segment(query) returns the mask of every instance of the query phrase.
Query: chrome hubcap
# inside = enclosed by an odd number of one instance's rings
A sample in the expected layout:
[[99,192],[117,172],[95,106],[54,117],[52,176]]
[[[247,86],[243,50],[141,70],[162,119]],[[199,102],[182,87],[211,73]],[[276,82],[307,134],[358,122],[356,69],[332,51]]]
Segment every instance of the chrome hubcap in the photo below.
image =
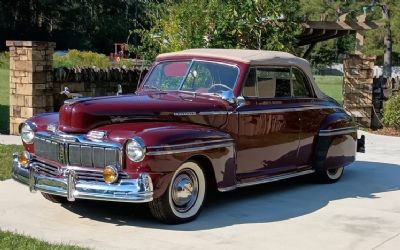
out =
[[198,195],[198,179],[194,171],[187,169],[183,169],[176,177],[173,182],[171,191],[172,199],[175,209],[180,212],[185,212],[189,210],[195,203],[197,199]]

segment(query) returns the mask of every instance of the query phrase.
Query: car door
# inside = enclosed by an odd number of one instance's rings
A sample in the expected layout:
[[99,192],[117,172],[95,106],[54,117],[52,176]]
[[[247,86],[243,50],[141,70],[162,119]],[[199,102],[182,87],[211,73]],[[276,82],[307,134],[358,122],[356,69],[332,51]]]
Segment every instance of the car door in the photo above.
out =
[[300,114],[301,131],[300,135],[299,150],[297,160],[297,164],[298,168],[310,168],[312,164],[312,159],[314,148],[314,142],[319,131],[320,125],[327,115],[335,111],[331,105],[326,106],[326,100],[318,99],[315,94],[310,80],[304,72],[298,68],[292,66],[292,77],[293,97],[297,104]]
[[235,109],[238,116],[238,132],[236,140],[237,160],[237,176],[240,179],[281,174],[293,170],[297,168],[297,158],[299,143],[299,134],[301,129],[300,120],[300,113],[296,108],[296,101],[292,98],[291,67],[258,67],[256,68],[251,68],[242,90],[242,94],[245,99],[245,104]]

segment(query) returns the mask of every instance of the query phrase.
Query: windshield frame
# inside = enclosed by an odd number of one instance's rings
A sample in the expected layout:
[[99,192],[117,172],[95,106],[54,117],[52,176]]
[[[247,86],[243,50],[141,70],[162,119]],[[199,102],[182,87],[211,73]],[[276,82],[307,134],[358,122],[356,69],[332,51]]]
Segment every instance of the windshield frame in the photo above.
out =
[[[233,93],[238,86],[238,81],[241,75],[241,68],[237,65],[233,63],[230,63],[218,61],[204,59],[200,59],[190,58],[186,59],[182,58],[183,59],[171,59],[167,60],[157,61],[152,65],[151,69],[146,75],[139,87],[138,90],[147,91],[173,92],[180,92],[200,94],[213,95],[220,95],[217,93],[208,93],[192,91],[182,90],[183,85],[185,82],[194,63],[195,62],[201,62],[217,64],[225,65],[226,66],[235,68],[237,70],[237,74],[232,88]],[[189,62],[189,66],[185,74],[185,75],[179,85],[179,87],[180,88],[171,90],[172,89],[157,89],[145,88],[145,86],[146,82],[157,66],[162,63],[167,63],[169,62]]]

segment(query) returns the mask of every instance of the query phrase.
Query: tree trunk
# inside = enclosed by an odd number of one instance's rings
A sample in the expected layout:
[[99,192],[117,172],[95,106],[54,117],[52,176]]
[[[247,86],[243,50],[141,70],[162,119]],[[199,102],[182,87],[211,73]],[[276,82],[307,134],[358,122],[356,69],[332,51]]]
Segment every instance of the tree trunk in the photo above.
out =
[[385,27],[384,47],[384,53],[383,74],[383,78],[387,78],[391,77],[392,71],[392,39],[390,23],[390,19],[389,6],[384,4],[383,9],[383,17],[386,23],[384,29]]

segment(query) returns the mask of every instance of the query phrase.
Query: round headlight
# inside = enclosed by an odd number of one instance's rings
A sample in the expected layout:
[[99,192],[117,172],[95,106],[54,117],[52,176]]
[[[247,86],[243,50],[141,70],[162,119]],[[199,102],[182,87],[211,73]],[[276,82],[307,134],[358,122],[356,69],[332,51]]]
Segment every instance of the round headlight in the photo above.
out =
[[135,137],[128,142],[126,146],[126,152],[129,159],[134,162],[139,162],[143,160],[145,156],[146,150],[145,145],[142,139],[137,137]]
[[26,123],[24,123],[21,128],[21,130],[20,132],[22,141],[28,144],[32,144],[33,142],[34,136],[34,132],[30,125],[29,125]]

